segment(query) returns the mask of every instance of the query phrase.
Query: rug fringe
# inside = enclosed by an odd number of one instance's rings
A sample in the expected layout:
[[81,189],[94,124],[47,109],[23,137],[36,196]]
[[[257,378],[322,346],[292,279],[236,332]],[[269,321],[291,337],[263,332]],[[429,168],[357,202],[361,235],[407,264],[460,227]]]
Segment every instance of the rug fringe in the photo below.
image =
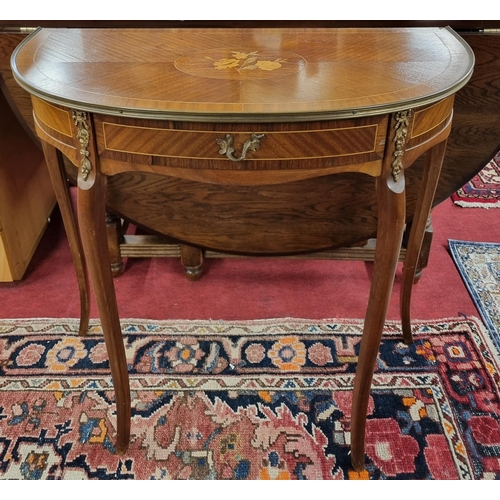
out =
[[481,208],[485,209],[494,208],[500,208],[500,202],[483,203],[471,202],[461,201],[457,201],[453,200],[454,204],[461,207],[466,208]]

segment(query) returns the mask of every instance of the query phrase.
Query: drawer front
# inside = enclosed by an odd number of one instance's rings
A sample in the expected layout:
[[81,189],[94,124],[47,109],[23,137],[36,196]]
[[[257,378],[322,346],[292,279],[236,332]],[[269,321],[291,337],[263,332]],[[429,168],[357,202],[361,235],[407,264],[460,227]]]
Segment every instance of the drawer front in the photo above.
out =
[[34,113],[37,118],[39,124],[48,132],[52,131],[67,138],[73,138],[73,130],[71,120],[71,115],[69,109],[65,109],[34,97],[33,96],[32,101]]
[[413,113],[407,147],[409,149],[413,148],[430,140],[441,132],[448,124],[451,119],[453,110],[454,96],[451,96],[432,105],[417,110]]
[[77,152],[76,148],[77,140],[75,136],[76,129],[72,121],[71,109],[51,104],[32,95],[33,117],[36,132],[39,137],[62,151],[75,165],[77,161]]
[[[161,165],[180,168],[266,170],[317,168],[331,167],[382,160],[384,150],[387,122],[385,116],[367,119],[297,124],[240,124],[226,125],[161,122],[133,124],[123,120],[106,117],[101,120],[96,116],[96,134],[100,156],[111,160],[152,165]],[[253,146],[247,147],[253,139]]]

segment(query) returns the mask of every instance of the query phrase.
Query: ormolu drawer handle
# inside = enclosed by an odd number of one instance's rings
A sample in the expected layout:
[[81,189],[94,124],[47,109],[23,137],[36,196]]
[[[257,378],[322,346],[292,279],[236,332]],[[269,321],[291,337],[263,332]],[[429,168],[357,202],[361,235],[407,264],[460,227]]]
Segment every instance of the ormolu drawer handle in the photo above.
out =
[[219,153],[227,156],[230,160],[238,162],[244,160],[248,151],[257,151],[260,146],[260,140],[265,137],[265,134],[256,134],[252,133],[251,139],[246,140],[243,146],[242,152],[239,158],[233,156],[234,151],[233,144],[233,138],[230,134],[226,134],[225,139],[216,139],[217,143],[220,147]]

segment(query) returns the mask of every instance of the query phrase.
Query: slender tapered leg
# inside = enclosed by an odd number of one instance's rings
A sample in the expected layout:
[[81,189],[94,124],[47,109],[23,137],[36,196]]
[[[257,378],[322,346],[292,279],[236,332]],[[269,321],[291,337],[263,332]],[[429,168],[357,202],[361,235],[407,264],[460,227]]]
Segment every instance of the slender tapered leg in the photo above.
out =
[[389,302],[398,261],[404,227],[405,209],[405,198],[404,191],[398,194],[391,191],[382,178],[378,180],[378,208],[379,216],[377,232],[377,242],[371,287],[357,367],[353,396],[351,428],[351,461],[355,470],[360,471],[364,469],[364,448],[366,419],[370,389]]
[[[427,222],[424,234],[420,253],[417,265],[416,272],[413,284],[417,284],[422,276],[424,271],[428,264],[433,238],[432,213],[430,213]],[[403,248],[407,249],[409,241],[411,226],[411,222],[407,222],[403,237]]]
[[351,427],[351,464],[357,472],[365,469],[365,429],[370,390],[392,289],[401,247],[406,215],[405,181],[402,161],[411,111],[397,113],[391,117],[389,139],[384,157],[381,175],[376,182],[378,219],[377,228],[377,240],[371,286],[357,366],[353,393]]
[[118,454],[124,453],[128,447],[130,435],[131,404],[129,382],[125,351],[119,319],[113,280],[111,271],[105,219],[106,178],[97,173],[92,186],[87,189],[78,188],[78,218],[84,247],[88,261],[88,265],[98,306],[109,359],[115,394],[117,414],[117,427],[116,450]]
[[411,327],[410,315],[411,295],[425,231],[428,224],[428,220],[441,170],[441,166],[444,158],[446,147],[446,140],[434,146],[426,153],[424,174],[412,224],[408,243],[406,256],[403,267],[403,272],[400,293],[400,305],[402,322],[403,338],[405,343],[409,344],[413,342]]
[[82,245],[72,205],[64,168],[62,153],[53,146],[42,140],[41,142],[52,183],[60,210],[68,240],[72,257],[76,272],[80,296],[80,318],[79,335],[85,335],[88,330],[90,309],[89,286],[86,264]]

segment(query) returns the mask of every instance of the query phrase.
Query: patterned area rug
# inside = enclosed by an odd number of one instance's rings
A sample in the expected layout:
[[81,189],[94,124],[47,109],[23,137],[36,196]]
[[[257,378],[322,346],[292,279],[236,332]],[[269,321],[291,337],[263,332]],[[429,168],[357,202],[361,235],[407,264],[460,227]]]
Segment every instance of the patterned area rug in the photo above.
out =
[[489,331],[493,341],[498,349],[500,349],[500,244],[472,242],[449,240],[449,247],[453,258],[463,280],[481,316]]
[[385,333],[369,406],[366,473],[358,474],[351,469],[349,458],[351,390],[363,323],[355,320],[266,320],[247,322],[173,321],[169,322],[123,321],[124,338],[131,377],[133,412],[131,449],[123,457],[113,454],[115,417],[112,388],[101,330],[95,321],[87,338],[78,338],[76,320],[0,320],[0,477],[7,479],[457,479],[500,479],[500,373],[498,352],[478,319],[461,319],[415,323],[415,343],[410,347],[402,343],[398,323],[389,321]]
[[456,205],[463,207],[496,208],[500,208],[500,151],[474,178],[452,195],[452,199]]

